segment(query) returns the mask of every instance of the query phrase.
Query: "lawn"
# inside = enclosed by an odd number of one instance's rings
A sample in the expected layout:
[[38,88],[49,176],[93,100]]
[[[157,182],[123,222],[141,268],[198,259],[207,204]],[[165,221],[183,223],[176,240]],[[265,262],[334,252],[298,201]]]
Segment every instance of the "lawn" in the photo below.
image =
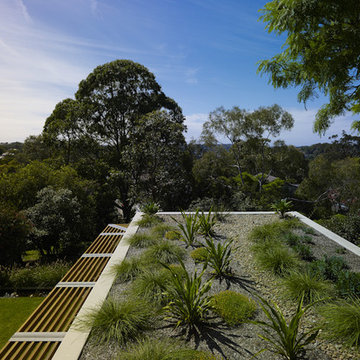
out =
[[35,309],[41,302],[45,298],[39,297],[19,297],[17,298],[0,298],[0,348],[2,348],[8,340],[18,329],[27,318]]

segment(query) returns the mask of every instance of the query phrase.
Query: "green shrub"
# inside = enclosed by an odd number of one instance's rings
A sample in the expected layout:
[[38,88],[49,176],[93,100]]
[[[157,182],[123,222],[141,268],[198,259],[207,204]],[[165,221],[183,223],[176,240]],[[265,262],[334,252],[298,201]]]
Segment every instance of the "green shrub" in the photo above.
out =
[[170,231],[174,231],[175,230],[174,226],[173,226],[166,224],[159,224],[155,226],[151,229],[152,236],[153,235],[162,238],[166,233]]
[[143,205],[141,209],[142,211],[143,212],[148,215],[154,215],[159,211],[160,207],[158,204],[152,201],[149,202]]
[[348,269],[348,265],[342,257],[334,256],[329,257],[325,255],[323,259],[315,261],[311,263],[311,268],[313,272],[320,274],[324,278],[336,282],[339,276],[342,271]]
[[325,305],[319,309],[320,314],[323,316],[324,320],[322,328],[328,338],[335,341],[342,341],[348,347],[354,346],[358,347],[360,344],[360,298],[354,298],[349,300],[340,300],[334,303],[330,303]]
[[184,277],[180,278],[172,268],[164,264],[164,267],[170,271],[171,275],[171,283],[168,289],[165,293],[168,301],[168,305],[164,309],[168,315],[168,318],[177,320],[176,327],[183,325],[191,328],[196,325],[204,321],[206,316],[211,308],[211,302],[210,297],[206,295],[211,288],[211,280],[202,284],[202,278],[204,271],[198,276],[196,271],[190,275],[188,274],[182,261],[179,262],[184,271]]
[[171,231],[167,231],[165,234],[165,238],[169,240],[179,240],[181,237],[181,235],[179,231],[175,230]]
[[136,340],[145,331],[150,329],[155,319],[154,307],[150,304],[142,300],[132,298],[118,302],[111,298],[104,301],[101,307],[94,309],[86,314],[82,319],[80,319],[77,325],[80,329],[91,329],[93,335],[97,338],[99,342],[108,342],[111,340],[117,341],[121,345],[126,343],[130,340]]
[[173,243],[169,241],[163,241],[154,245],[147,249],[144,253],[144,257],[150,259],[164,263],[173,263],[178,262],[179,259],[183,259],[185,256],[185,250],[181,248]]
[[160,339],[146,338],[134,344],[125,351],[120,352],[118,359],[121,360],[218,360],[213,354],[201,351],[191,349],[177,342],[167,339]]
[[336,284],[336,288],[340,296],[345,297],[360,297],[360,273],[357,273],[349,271],[341,271],[338,277]]
[[297,300],[303,296],[305,303],[310,303],[326,297],[331,295],[333,291],[332,284],[327,280],[322,279],[319,275],[313,273],[310,271],[307,270],[303,271],[294,271],[287,275],[284,279],[282,283],[286,294],[290,297]]
[[228,325],[233,326],[237,325],[244,322],[253,316],[255,312],[257,307],[256,302],[246,296],[241,294],[234,291],[227,290],[221,292],[217,294],[212,297],[212,303],[214,312],[222,318]]
[[111,271],[116,275],[116,279],[121,282],[129,281],[134,279],[142,273],[144,272],[148,265],[147,264],[143,257],[133,257],[129,259],[125,259],[118,264],[113,265]]
[[211,208],[206,216],[204,212],[200,214],[198,219],[199,233],[203,235],[208,237],[210,236],[214,236],[214,232],[213,228],[216,223],[215,215],[214,217],[212,214],[212,210]]
[[305,226],[304,225],[303,230],[306,233],[304,234],[310,235],[314,235],[314,236],[316,235],[316,231],[312,228],[307,226]]
[[294,251],[283,245],[279,243],[269,244],[270,243],[265,244],[261,246],[253,246],[252,250],[254,253],[254,258],[257,263],[264,269],[269,270],[278,275],[283,275],[295,269],[299,266],[299,260],[298,256]]
[[220,277],[225,277],[231,275],[231,266],[230,268],[231,260],[231,247],[233,240],[229,240],[224,243],[218,242],[216,247],[212,238],[205,238],[206,243],[205,247],[208,253],[207,258],[207,264],[214,270],[215,276]]
[[[264,330],[265,334],[259,335],[259,337],[266,341],[269,347],[264,348],[254,355],[255,356],[265,351],[270,351],[283,357],[289,360],[297,360],[299,354],[305,346],[314,341],[319,331],[314,329],[304,332],[300,332],[300,322],[303,316],[306,312],[313,304],[310,304],[303,308],[303,298],[301,297],[298,301],[298,305],[294,315],[288,324],[282,312],[276,303],[267,301],[259,296],[260,306],[269,322],[257,321],[250,321],[250,322],[259,326]],[[299,337],[299,331],[301,334]]]
[[7,289],[11,287],[10,282],[10,269],[7,268],[0,265],[0,289]]
[[182,217],[186,224],[182,224],[182,222],[180,222],[173,218],[172,219],[177,222],[179,229],[180,229],[181,237],[180,239],[185,242],[186,246],[194,246],[196,242],[196,236],[199,228],[198,217],[198,212],[197,210],[195,214],[186,214],[183,210],[182,213]]
[[133,235],[128,239],[128,243],[132,246],[139,248],[143,248],[148,247],[154,245],[160,241],[159,237],[145,233],[138,233]]
[[141,227],[149,227],[157,225],[161,223],[163,221],[158,216],[154,215],[145,214],[140,218],[142,219],[138,220],[136,224]]
[[292,247],[298,246],[299,245],[301,240],[300,236],[297,235],[291,232],[288,233],[284,235],[284,239],[287,244]]
[[200,247],[195,249],[190,253],[191,258],[196,262],[206,262],[208,258],[208,252],[206,248],[204,247]]
[[53,263],[44,265],[37,265],[33,267],[23,268],[16,268],[11,271],[10,276],[10,283],[12,287],[16,290],[27,289],[31,289],[38,290],[52,288],[57,284],[70,268],[70,264],[60,261],[58,261]]

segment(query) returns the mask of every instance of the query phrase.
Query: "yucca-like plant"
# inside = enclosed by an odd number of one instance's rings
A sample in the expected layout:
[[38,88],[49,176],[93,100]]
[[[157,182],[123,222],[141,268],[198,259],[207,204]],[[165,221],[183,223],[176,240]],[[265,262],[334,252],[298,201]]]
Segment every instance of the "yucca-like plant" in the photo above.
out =
[[292,202],[290,201],[286,201],[286,199],[281,199],[281,200],[271,205],[271,208],[277,212],[280,216],[280,218],[284,218],[286,212],[290,211],[290,210],[292,206]]
[[214,215],[212,215],[212,210],[211,208],[206,216],[204,212],[203,212],[199,215],[198,219],[199,233],[205,236],[205,237],[214,236],[214,232],[213,228],[216,223],[216,219]]
[[299,297],[297,308],[289,323],[288,324],[281,310],[275,302],[267,302],[264,298],[257,296],[260,302],[260,306],[268,320],[268,322],[262,321],[251,321],[249,322],[260,326],[265,333],[257,335],[267,342],[268,346],[264,348],[254,355],[256,356],[265,351],[269,351],[277,354],[288,360],[294,360],[298,359],[298,355],[303,349],[307,345],[314,341],[319,331],[318,329],[311,329],[301,334],[300,323],[305,312],[315,304],[313,303],[303,307],[303,297]]
[[183,277],[180,277],[175,270],[165,264],[162,265],[171,272],[169,289],[165,293],[169,304],[163,308],[168,315],[166,318],[176,320],[176,327],[182,325],[190,328],[204,321],[207,314],[212,307],[211,304],[211,298],[206,295],[211,288],[212,282],[211,280],[202,283],[203,270],[199,276],[196,271],[190,275],[186,270],[183,262],[180,259],[180,264],[184,271]]
[[227,240],[223,245],[220,241],[216,246],[213,240],[210,236],[209,238],[205,238],[206,245],[205,246],[208,254],[206,263],[206,267],[208,264],[213,270],[216,277],[226,277],[231,275],[231,269],[230,265],[231,261],[231,250],[232,252],[231,246],[234,240]]
[[154,215],[160,210],[160,206],[156,203],[152,201],[150,201],[148,202],[142,206],[141,210],[146,214],[150,215]]
[[191,246],[195,246],[196,242],[196,237],[199,227],[198,216],[198,212],[197,210],[195,214],[187,214],[183,211],[182,212],[181,211],[182,217],[185,222],[185,224],[173,218],[172,219],[177,223],[181,233],[181,240],[184,241],[187,247]]
[[91,329],[94,336],[101,342],[117,341],[120,344],[124,344],[131,340],[136,340],[144,331],[149,330],[154,322],[155,318],[154,308],[148,303],[142,300],[136,299],[129,299],[119,302],[110,298],[105,300],[101,307],[94,309],[86,314],[83,318],[79,320],[76,326],[80,329]]

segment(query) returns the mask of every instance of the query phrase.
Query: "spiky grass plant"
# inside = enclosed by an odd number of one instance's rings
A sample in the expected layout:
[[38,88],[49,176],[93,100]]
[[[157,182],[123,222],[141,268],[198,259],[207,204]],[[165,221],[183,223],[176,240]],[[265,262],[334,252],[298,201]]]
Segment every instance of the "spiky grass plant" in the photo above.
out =
[[303,306],[303,296],[299,299],[296,311],[288,324],[281,310],[275,302],[267,302],[264,298],[257,296],[259,300],[259,304],[263,312],[269,321],[249,321],[252,323],[259,326],[263,329],[264,333],[257,335],[267,343],[267,346],[254,355],[256,356],[265,351],[269,351],[279,355],[288,360],[297,360],[299,354],[303,349],[307,345],[314,341],[320,330],[312,329],[302,333],[300,327],[300,323],[303,316],[314,304],[312,303],[304,307]]
[[116,280],[123,282],[129,281],[135,279],[139,275],[145,271],[148,266],[148,262],[142,257],[133,257],[129,259],[125,259],[118,264],[113,265],[111,269],[112,273],[116,275]]
[[208,257],[208,252],[206,248],[204,247],[200,247],[191,251],[190,255],[193,260],[197,263],[203,263],[207,261]]
[[180,264],[184,271],[184,277],[182,278],[170,267],[164,263],[163,266],[171,272],[171,282],[169,287],[165,294],[169,304],[163,308],[167,314],[167,319],[174,319],[176,322],[176,327],[182,325],[191,328],[205,320],[206,316],[211,308],[211,298],[206,295],[211,288],[212,282],[211,280],[202,283],[203,270],[199,276],[196,271],[191,274],[187,272],[183,262],[180,259]]
[[103,302],[102,306],[89,312],[78,322],[77,326],[81,329],[92,329],[92,334],[96,337],[99,342],[104,342],[115,341],[121,345],[126,343],[131,340],[136,340],[144,331],[149,330],[154,322],[156,315],[152,306],[148,303],[139,299],[128,299],[119,302],[111,298],[109,298]]
[[246,321],[251,318],[254,314],[257,308],[256,302],[244,295],[234,291],[227,290],[219,293],[213,296],[212,299],[213,311],[223,319],[227,324],[231,326],[235,326],[240,324]]
[[151,234],[160,238],[163,238],[164,236],[167,232],[176,230],[177,229],[173,226],[166,224],[159,224],[151,228]]
[[292,202],[290,201],[286,201],[286,199],[281,199],[281,200],[271,205],[271,208],[277,212],[280,216],[280,218],[284,218],[285,217],[285,213],[289,211],[292,207]]
[[206,243],[205,247],[208,253],[206,265],[208,265],[212,268],[214,273],[216,277],[226,277],[231,275],[231,251],[232,251],[231,247],[233,240],[228,240],[223,244],[219,241],[217,245],[214,244],[214,240],[211,238],[205,238]]
[[137,233],[128,238],[128,243],[132,246],[139,248],[143,248],[151,246],[156,244],[160,241],[159,237],[154,234],[142,233]]
[[159,204],[158,204],[153,201],[150,201],[146,203],[141,207],[141,210],[146,214],[151,215],[155,215],[160,209],[160,208]]
[[184,249],[181,248],[177,245],[169,241],[164,240],[164,241],[158,243],[148,248],[144,253],[144,257],[156,261],[168,264],[178,262],[179,259],[183,259],[186,253]]
[[158,216],[154,215],[144,214],[136,223],[138,226],[143,227],[151,227],[159,224],[163,221]]
[[179,221],[174,218],[171,218],[178,224],[178,228],[180,229],[181,236],[181,240],[184,241],[187,247],[192,246],[193,248],[196,244],[196,236],[199,228],[198,217],[198,212],[197,210],[195,214],[187,214],[183,211],[180,213],[182,214],[182,218],[185,223],[184,224],[180,221]]
[[206,216],[204,212],[203,212],[199,215],[198,219],[198,223],[199,229],[198,228],[199,233],[207,237],[214,236],[215,234],[213,229],[216,223],[216,219],[214,215],[212,213],[212,209],[210,209],[207,214]]
[[271,271],[277,275],[284,275],[289,272],[296,269],[299,265],[300,261],[297,254],[291,249],[280,243],[270,243],[269,242],[265,243],[256,245],[251,248],[254,254],[254,259],[263,269]]
[[333,303],[327,304],[320,308],[319,309],[319,313],[323,316],[324,320],[322,327],[326,337],[335,341],[341,341],[347,346],[352,347],[350,346],[360,347],[360,298],[356,297],[348,300],[339,300]]
[[304,303],[311,303],[326,297],[330,296],[334,293],[334,289],[330,281],[325,280],[317,274],[315,274],[307,269],[301,271],[294,271],[289,274],[283,279],[282,284],[286,295],[292,298],[297,300],[302,297],[304,298]]
[[218,360],[213,354],[206,352],[194,350],[178,342],[168,339],[160,339],[146,338],[132,345],[126,350],[119,353],[117,359],[120,360]]

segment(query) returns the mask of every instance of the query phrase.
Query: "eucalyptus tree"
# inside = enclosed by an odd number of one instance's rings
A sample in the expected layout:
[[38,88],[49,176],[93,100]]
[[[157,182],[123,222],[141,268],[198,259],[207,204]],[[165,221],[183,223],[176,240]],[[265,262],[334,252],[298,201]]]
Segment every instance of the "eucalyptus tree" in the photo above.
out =
[[[356,114],[360,112],[360,2],[356,0],[273,0],[264,5],[261,18],[266,24],[267,30],[278,35],[286,34],[286,40],[282,48],[282,52],[269,59],[260,61],[258,71],[270,75],[270,82],[275,87],[285,88],[299,85],[301,88],[298,94],[298,100],[305,103],[318,95],[318,91],[329,97],[329,102],[321,107],[317,113],[314,125],[314,130],[320,133],[324,133],[335,117],[349,110]],[[352,124],[355,129],[360,130],[360,121],[356,121]]]
[[265,173],[266,169],[266,154],[267,146],[270,142],[272,138],[277,137],[283,129],[288,130],[292,128],[294,121],[291,115],[276,104],[268,107],[261,107],[252,112],[247,111],[236,106],[229,110],[220,107],[209,114],[209,120],[204,123],[202,135],[203,140],[216,138],[230,142],[231,146],[230,150],[233,155],[235,163],[232,165],[237,168],[242,185],[244,183],[243,172],[246,168],[246,163],[252,162],[254,171],[261,174],[259,180],[260,190],[266,177]]

